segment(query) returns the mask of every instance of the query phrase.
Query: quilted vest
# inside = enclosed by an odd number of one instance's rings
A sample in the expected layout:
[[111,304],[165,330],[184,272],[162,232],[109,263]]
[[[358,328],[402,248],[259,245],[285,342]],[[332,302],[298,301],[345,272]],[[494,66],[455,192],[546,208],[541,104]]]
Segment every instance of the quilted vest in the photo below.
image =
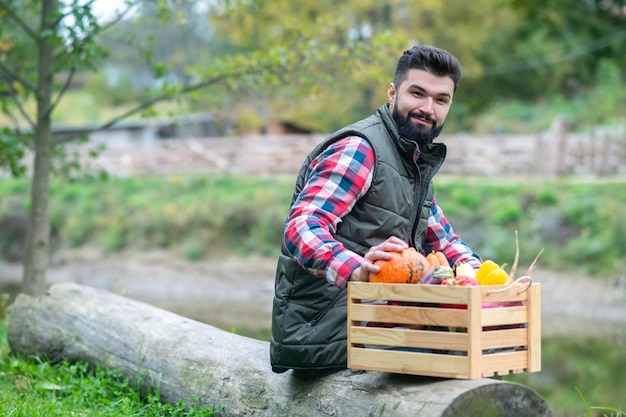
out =
[[[292,204],[305,185],[308,166],[314,158],[335,141],[350,136],[360,136],[369,142],[375,153],[375,163],[372,184],[367,194],[356,203],[352,211],[341,220],[334,236],[347,248],[362,255],[371,247],[380,243],[392,235],[400,237],[420,251],[424,242],[434,192],[432,179],[443,163],[446,152],[445,144],[437,143],[422,152],[416,164],[413,159],[417,146],[415,142],[400,137],[385,104],[373,115],[332,134],[312,151],[305,160],[298,175],[292,199]],[[272,333],[270,343],[270,360],[274,372],[283,372],[289,369],[322,369],[345,368],[347,364],[347,301],[345,288],[340,288],[324,279],[310,274],[296,262],[283,246],[277,265],[272,316]]]

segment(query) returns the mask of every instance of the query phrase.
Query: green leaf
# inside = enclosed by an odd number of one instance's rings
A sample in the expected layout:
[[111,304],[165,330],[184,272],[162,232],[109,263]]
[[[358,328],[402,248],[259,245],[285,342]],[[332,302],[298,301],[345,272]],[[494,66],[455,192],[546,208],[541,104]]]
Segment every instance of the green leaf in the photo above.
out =
[[59,391],[64,390],[69,388],[68,386],[64,386],[48,381],[40,381],[35,385],[36,389],[44,391]]

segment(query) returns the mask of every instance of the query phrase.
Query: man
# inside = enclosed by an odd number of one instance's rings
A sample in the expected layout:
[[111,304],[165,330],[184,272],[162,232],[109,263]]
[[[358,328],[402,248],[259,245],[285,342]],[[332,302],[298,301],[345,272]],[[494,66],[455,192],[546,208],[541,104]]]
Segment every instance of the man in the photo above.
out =
[[393,81],[388,87],[388,101],[373,115],[332,134],[309,154],[297,177],[291,209],[286,222],[282,249],[277,266],[270,350],[273,371],[345,368],[347,363],[346,281],[368,281],[370,274],[379,271],[376,260],[389,259],[392,251],[400,251],[410,245],[425,254],[433,250],[444,252],[451,265],[467,261],[476,269],[482,261],[454,232],[435,200],[432,179],[444,162],[446,145],[432,142],[441,132],[461,76],[461,68],[458,60],[446,51],[430,46],[415,46],[400,56]]

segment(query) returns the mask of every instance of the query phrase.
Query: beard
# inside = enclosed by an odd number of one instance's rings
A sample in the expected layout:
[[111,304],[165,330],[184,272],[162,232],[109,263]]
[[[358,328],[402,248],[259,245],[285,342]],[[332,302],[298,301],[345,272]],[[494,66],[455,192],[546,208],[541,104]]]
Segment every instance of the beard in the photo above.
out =
[[[396,123],[400,136],[416,142],[421,149],[424,149],[433,143],[434,139],[438,137],[443,128],[443,124],[437,126],[435,119],[423,113],[409,112],[405,118],[399,112],[396,104],[392,113],[392,118]],[[431,127],[419,124],[416,124],[411,121],[411,117],[418,117],[432,123]]]

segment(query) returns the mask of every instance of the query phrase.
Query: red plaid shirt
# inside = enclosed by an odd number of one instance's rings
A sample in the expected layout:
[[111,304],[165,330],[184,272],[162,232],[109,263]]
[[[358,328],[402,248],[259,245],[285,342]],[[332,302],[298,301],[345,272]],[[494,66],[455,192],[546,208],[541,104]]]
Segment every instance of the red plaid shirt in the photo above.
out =
[[[363,262],[363,257],[344,247],[342,243],[334,239],[333,235],[341,219],[348,214],[359,199],[365,195],[371,186],[375,156],[370,144],[364,139],[359,137],[347,137],[332,144],[312,161],[306,173],[306,184],[291,208],[285,227],[284,244],[288,251],[300,265],[313,274],[325,278],[329,282],[343,288],[352,272]],[[435,200],[433,201],[424,248],[443,252],[452,265],[465,260],[477,269],[482,261],[454,232]],[[414,158],[419,158],[419,151]]]

